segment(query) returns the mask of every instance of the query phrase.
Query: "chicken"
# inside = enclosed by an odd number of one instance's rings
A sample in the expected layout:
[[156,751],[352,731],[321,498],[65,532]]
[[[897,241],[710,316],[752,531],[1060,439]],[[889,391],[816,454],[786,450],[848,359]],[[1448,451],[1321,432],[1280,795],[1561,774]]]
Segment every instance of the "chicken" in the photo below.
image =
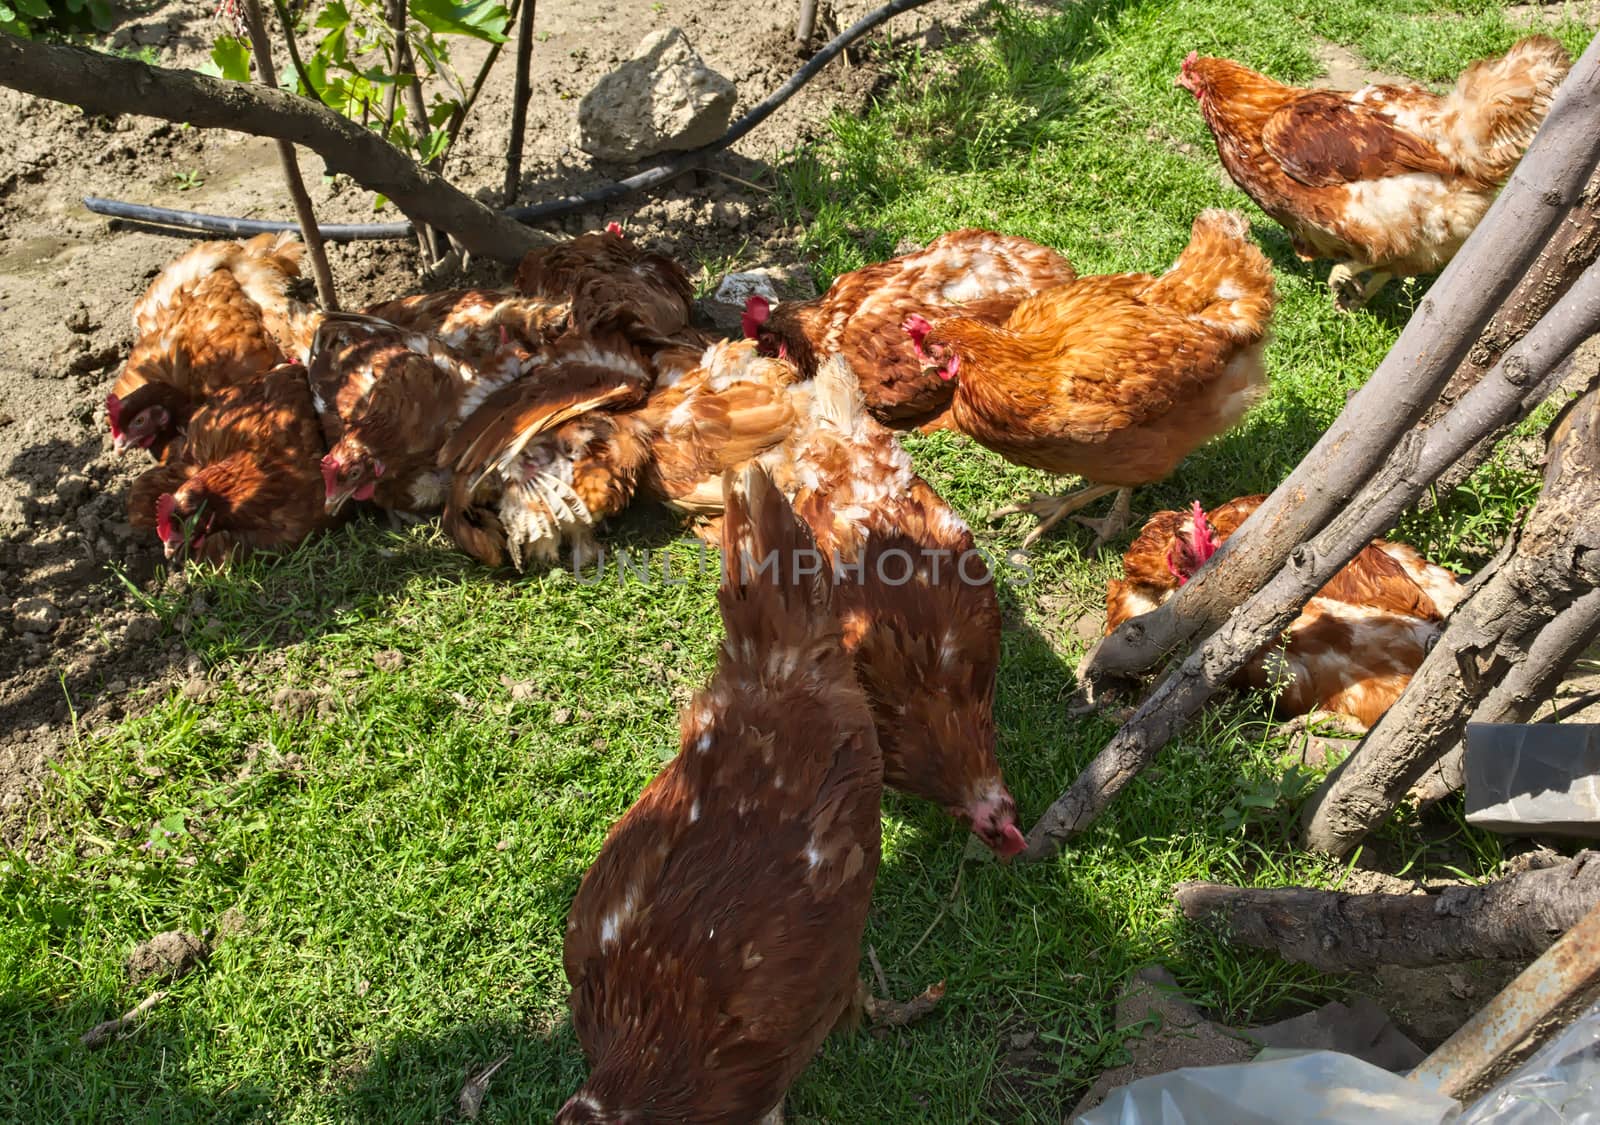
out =
[[936,803],[1003,858],[1022,852],[1026,842],[1016,823],[1016,807],[997,760],[993,708],[1000,647],[1001,617],[993,578],[965,523],[913,469],[893,433],[869,416],[859,384],[842,356],[825,359],[815,380],[791,388],[800,416],[789,439],[758,458],[812,529],[821,550],[836,570],[835,598],[859,678],[873,708],[888,786]]
[[423,294],[383,302],[363,310],[365,315],[381,319],[411,332],[434,337],[461,358],[474,363],[482,362],[500,352],[514,338],[533,351],[555,342],[568,328],[569,302],[526,297],[512,291],[488,289],[467,289]]
[[332,521],[325,512],[318,463],[326,448],[302,364],[280,365],[250,381],[221,388],[192,416],[180,455],[149,470],[134,482],[129,495],[131,524],[156,530],[169,558],[181,555],[220,563],[250,551],[291,548]]
[[791,357],[806,378],[815,377],[821,358],[842,353],[860,379],[867,406],[880,421],[899,427],[932,426],[948,407],[952,388],[925,368],[899,326],[913,313],[930,320],[959,314],[1000,324],[1024,296],[1073,280],[1076,275],[1070,263],[1055,251],[1023,239],[982,230],[961,230],[941,235],[922,250],[838,276],[822,297],[772,306],[763,296],[749,297],[743,320],[744,336],[758,340],[764,355]]
[[621,335],[648,355],[655,347],[677,343],[690,322],[694,289],[682,267],[663,255],[641,249],[623,234],[619,225],[612,223],[603,234],[586,234],[550,247],[530,251],[519,265],[515,278],[516,289],[533,298],[570,303],[571,330],[579,334]]
[[1001,326],[965,316],[930,322],[912,316],[904,328],[925,363],[956,384],[950,413],[955,427],[1010,461],[1057,474],[1078,474],[1091,484],[1080,492],[1002,509],[994,517],[1030,510],[1043,520],[1023,541],[1028,547],[1058,521],[1109,492],[1119,493],[1106,520],[1079,520],[1097,531],[1097,545],[1119,534],[1129,525],[1131,488],[1165,478],[1194,448],[1232,427],[1267,388],[1263,352],[1276,293],[1266,257],[1249,239],[1243,215],[1213,208],[1196,216],[1189,245],[1166,273],[1084,277],[1023,300]]
[[564,952],[574,1030],[592,1067],[588,1079],[554,1117],[560,1125],[628,1121],[724,1123],[780,1117],[783,1098],[832,1028],[855,1014],[861,941],[880,854],[881,761],[870,715],[842,645],[825,566],[819,572],[813,539],[763,473],[744,474],[744,496],[729,496],[723,528],[725,575],[718,597],[726,632],[712,679],[681,716],[680,750],[615,826],[578,889],[569,915]]
[[253,377],[290,358],[304,359],[316,318],[315,309],[301,298],[306,286],[298,274],[303,245],[291,235],[261,235],[244,242],[207,242],[195,246],[164,269],[134,308],[135,342],[128,361],[106,400],[109,425],[119,453],[135,445],[163,458],[192,415],[210,392]]
[[439,451],[456,426],[496,392],[520,378],[534,362],[534,352],[518,337],[514,338],[491,326],[487,334],[500,343],[493,347],[470,334],[450,333],[479,359],[469,365],[437,339],[366,314],[329,313],[317,331],[308,377],[330,449],[321,462],[327,509],[335,513],[349,500],[372,501],[386,509],[420,514],[436,511],[444,504],[451,473],[436,466]]
[[443,525],[461,547],[487,565],[500,566],[507,556],[520,569],[528,559],[555,563],[563,545],[571,546],[575,565],[581,566],[597,553],[592,530],[601,519],[623,509],[630,502],[648,454],[641,435],[618,422],[615,412],[643,403],[656,375],[642,354],[623,339],[570,335],[545,352],[529,375],[488,396],[441,448],[436,463],[454,473]]
[[[1405,689],[1448,615],[1466,594],[1456,578],[1406,545],[1378,540],[1367,546],[1311,599],[1287,631],[1287,639],[1266,647],[1239,675],[1238,684],[1278,694],[1278,707],[1292,716],[1323,710],[1345,717],[1363,730],[1375,723]],[[1153,515],[1123,558],[1124,579],[1110,581],[1107,596],[1107,634],[1132,617],[1153,611],[1181,587],[1266,498],[1258,495],[1234,499],[1207,514],[1196,501],[1190,512],[1162,511]]]
[[1332,258],[1336,263],[1329,280],[1337,307],[1347,311],[1361,306],[1390,279],[1437,271],[1450,261],[1487,210],[1541,124],[1571,63],[1565,50],[1556,39],[1541,34],[1523,39],[1502,56],[1475,62],[1460,75],[1452,92],[1440,97],[1416,85],[1370,85],[1352,93],[1285,86],[1230,60],[1188,55],[1176,82],[1193,93],[1215,139],[1221,163],[1239,187],[1290,233],[1295,251],[1302,259]]

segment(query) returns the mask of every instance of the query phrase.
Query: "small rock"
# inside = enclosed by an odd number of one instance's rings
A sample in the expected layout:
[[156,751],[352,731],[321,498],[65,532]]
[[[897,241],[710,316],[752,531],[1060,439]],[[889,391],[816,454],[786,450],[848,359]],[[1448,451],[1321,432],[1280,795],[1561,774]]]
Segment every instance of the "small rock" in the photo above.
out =
[[631,59],[601,79],[579,104],[576,144],[599,159],[628,162],[665,152],[692,150],[719,138],[727,128],[736,97],[735,84],[703,63],[680,28],[675,27],[652,33],[640,42]]
[[126,966],[131,982],[137,984],[153,978],[177,979],[198,966],[210,954],[207,946],[197,938],[182,931],[175,930],[159,934],[136,947],[127,958]]
[[373,658],[375,666],[381,671],[388,672],[395,672],[404,665],[405,659],[403,654],[396,650],[391,649],[377,652]]
[[59,622],[60,614],[56,607],[44,597],[34,597],[17,602],[13,608],[14,626],[19,633],[43,634],[53,631]]
[[571,722],[573,715],[572,709],[566,707],[562,707],[557,709],[552,713],[551,720],[554,725],[563,726]]
[[80,503],[90,492],[92,483],[88,477],[80,473],[73,472],[66,475],[56,484],[56,494],[66,503],[71,505]]
[[512,841],[509,839],[502,839],[496,843],[496,851],[503,852],[509,850],[512,846]]
[[204,677],[195,676],[187,679],[180,688],[181,694],[187,699],[198,702],[210,697],[212,686]]
[[92,317],[86,305],[81,301],[68,316],[65,322],[65,326],[74,333],[86,334],[94,331],[98,326]]
[[160,635],[161,627],[160,619],[150,616],[140,616],[129,621],[124,632],[124,638],[127,643],[138,645],[146,644],[156,639]]

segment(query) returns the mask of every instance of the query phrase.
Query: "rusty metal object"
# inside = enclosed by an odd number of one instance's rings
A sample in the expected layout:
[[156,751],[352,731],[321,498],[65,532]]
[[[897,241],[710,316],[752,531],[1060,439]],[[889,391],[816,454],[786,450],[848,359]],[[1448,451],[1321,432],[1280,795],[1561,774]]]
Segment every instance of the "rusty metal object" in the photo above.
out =
[[1550,1015],[1600,982],[1600,905],[1595,907],[1461,1028],[1408,1075],[1411,1079],[1454,1098],[1471,1088],[1514,1048],[1529,1038]]

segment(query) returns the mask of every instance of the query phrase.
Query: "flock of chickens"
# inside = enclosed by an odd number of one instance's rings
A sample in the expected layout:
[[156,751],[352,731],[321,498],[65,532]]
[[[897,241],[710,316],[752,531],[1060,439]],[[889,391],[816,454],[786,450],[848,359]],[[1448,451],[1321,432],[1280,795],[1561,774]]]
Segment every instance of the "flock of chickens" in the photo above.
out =
[[[879,855],[882,784],[937,802],[1003,858],[1026,846],[995,753],[993,703],[1002,625],[992,576],[952,565],[976,552],[970,529],[912,468],[892,429],[953,428],[1017,464],[1084,478],[1087,488],[1019,506],[1042,517],[1028,541],[1100,497],[1117,493],[1108,516],[1086,522],[1104,542],[1129,526],[1131,489],[1166,477],[1191,450],[1234,425],[1266,388],[1264,350],[1275,301],[1273,271],[1237,212],[1209,210],[1194,218],[1190,244],[1165,273],[1082,277],[1053,249],[989,231],[953,231],[917,252],[844,275],[817,299],[777,305],[751,297],[740,340],[714,340],[691,323],[691,284],[677,263],[634,245],[616,225],[528,255],[509,290],[476,289],[399,298],[353,314],[315,309],[299,276],[300,243],[288,236],[199,244],[166,268],[135,308],[136,345],[106,404],[116,448],[143,447],[158,461],[129,491],[130,520],[160,537],[169,556],[213,560],[292,546],[367,504],[413,519],[436,515],[459,547],[491,566],[595,558],[599,523],[643,497],[667,504],[723,548],[723,642],[714,678],[682,714],[681,749],[615,827],[573,902],[564,954],[576,1030],[594,1069],[557,1121],[748,1121],[773,1113],[826,1034],[859,1011],[858,952]],[[1228,60],[1188,56],[1177,81],[1194,93],[1235,182],[1290,233],[1301,257],[1334,257],[1334,299],[1353,308],[1390,277],[1438,269],[1457,251],[1525,150],[1569,64],[1555,40],[1536,36],[1468,69],[1443,98],[1416,87],[1373,86],[1352,94],[1291,89]],[[1326,709],[1368,726],[1396,698],[1462,591],[1453,577],[1404,546],[1375,542],[1319,593],[1281,643],[1262,653],[1240,679],[1277,690],[1290,713]],[[1150,518],[1108,592],[1108,630],[1170,597],[1262,500],[1249,497]]]

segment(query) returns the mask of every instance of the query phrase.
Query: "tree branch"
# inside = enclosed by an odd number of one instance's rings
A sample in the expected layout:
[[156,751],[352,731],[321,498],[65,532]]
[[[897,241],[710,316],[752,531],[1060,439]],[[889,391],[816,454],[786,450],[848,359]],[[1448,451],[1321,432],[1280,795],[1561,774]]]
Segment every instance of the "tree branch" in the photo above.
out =
[[1150,669],[1182,644],[1217,627],[1230,612],[1280,568],[1293,550],[1349,505],[1353,494],[1424,413],[1465,358],[1504,296],[1533,268],[1539,251],[1576,202],[1600,159],[1600,132],[1592,124],[1600,115],[1600,37],[1595,38],[1572,69],[1542,127],[1496,202],[1427,294],[1383,362],[1305,459],[1195,577],[1154,613],[1135,618],[1098,643],[1080,667],[1080,681],[1091,698],[1105,683]]
[[1452,887],[1438,894],[1351,894],[1294,888],[1247,889],[1197,882],[1179,884],[1174,895],[1187,920],[1212,924],[1234,943],[1275,952],[1286,959],[1329,972],[1368,970],[1387,965],[1424,966],[1482,959],[1515,960],[1537,957],[1600,901],[1600,852],[1584,851],[1567,864],[1523,873],[1481,886]]
[[535,21],[535,0],[523,0],[523,8],[519,15],[514,94],[512,117],[508,141],[506,173],[503,195],[504,206],[514,205],[520,186],[527,110],[531,95],[530,71]]
[[1600,266],[1591,267],[1571,290],[1518,344],[1508,350],[1487,376],[1435,427],[1409,435],[1362,491],[1311,542],[1294,548],[1288,563],[1157,687],[1129,720],[1031,830],[1027,857],[1038,859],[1054,853],[1064,841],[1083,831],[1159,752],[1182,725],[1261,650],[1283,632],[1313,595],[1371,540],[1391,529],[1399,516],[1446,467],[1467,451],[1487,428],[1531,413],[1571,352],[1600,326]]
[[41,97],[80,106],[93,115],[141,114],[202,127],[222,128],[294,142],[322,155],[330,172],[347,173],[366,188],[389,197],[413,222],[427,222],[448,231],[476,256],[517,261],[529,250],[552,243],[553,239],[489,209],[426,170],[369,131],[311,101],[288,92],[168,69],[76,48],[0,35],[0,85]]
[[[1511,550],[1474,583],[1470,596],[1454,610],[1444,631],[1414,675],[1408,689],[1382,717],[1354,751],[1331,772],[1303,811],[1307,847],[1334,855],[1345,855],[1382,822],[1441,752],[1459,740],[1476,705],[1529,661],[1529,650],[1544,629],[1579,598],[1600,584],[1600,525],[1592,516],[1600,505],[1600,376],[1594,377],[1586,394],[1554,426],[1545,484],[1539,500]],[[1537,683],[1547,673],[1536,668],[1526,674]]]
[[[313,206],[301,175],[293,145],[288,141],[280,139],[276,142],[287,188],[295,207],[321,302],[326,310],[337,311],[339,307],[336,290]],[[250,37],[260,80],[266,87],[276,90],[278,84],[271,52],[271,46],[258,0],[242,0],[243,12]]]

